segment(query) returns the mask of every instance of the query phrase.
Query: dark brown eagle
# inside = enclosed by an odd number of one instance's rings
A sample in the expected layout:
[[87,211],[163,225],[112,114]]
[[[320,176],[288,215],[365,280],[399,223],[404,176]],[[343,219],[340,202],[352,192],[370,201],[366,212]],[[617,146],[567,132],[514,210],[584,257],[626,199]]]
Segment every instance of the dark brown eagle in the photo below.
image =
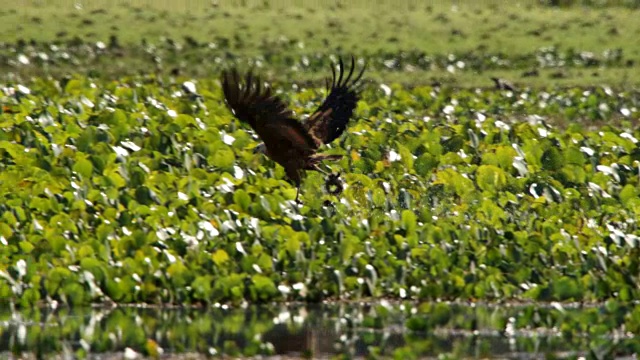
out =
[[[326,78],[328,96],[316,111],[303,122],[298,121],[282,99],[273,94],[270,87],[264,87],[259,77],[254,76],[250,70],[242,80],[236,68],[222,72],[222,86],[227,106],[240,121],[249,124],[264,143],[256,148],[284,167],[287,176],[297,186],[296,203],[299,196],[301,181],[304,170],[314,170],[327,174],[317,167],[324,160],[340,160],[343,155],[330,155],[317,153],[320,146],[332,142],[344,132],[359,100],[362,82],[360,80],[364,72],[365,66],[353,80],[352,77],[355,66],[355,60],[352,56],[350,72],[344,77],[344,62],[339,58],[339,76],[336,77],[335,64],[332,63],[332,74],[331,86]],[[336,176],[331,174],[330,179],[336,180]]]

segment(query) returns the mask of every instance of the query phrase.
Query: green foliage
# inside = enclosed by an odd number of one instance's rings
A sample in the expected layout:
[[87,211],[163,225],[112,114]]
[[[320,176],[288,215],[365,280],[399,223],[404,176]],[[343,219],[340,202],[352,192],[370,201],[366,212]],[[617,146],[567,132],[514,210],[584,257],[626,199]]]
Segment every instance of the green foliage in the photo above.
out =
[[[608,119],[613,111],[638,117],[639,99],[634,93],[599,89],[537,90],[510,93],[491,90],[456,90],[427,86],[406,89],[393,83],[386,92],[368,85],[348,132],[326,151],[346,156],[331,169],[342,172],[347,186],[339,198],[325,193],[322,174],[310,172],[302,185],[302,208],[292,203],[296,191],[286,180],[283,169],[264,156],[252,153],[256,143],[245,126],[236,122],[221,101],[219,83],[206,79],[197,80],[198,98],[158,78],[142,76],[105,81],[76,76],[63,85],[51,79],[37,79],[18,97],[7,90],[1,101],[15,111],[0,114],[0,292],[3,299],[24,306],[56,301],[73,305],[114,301],[119,303],[200,304],[367,298],[575,301],[635,300],[639,295],[638,218],[640,211],[638,165],[640,132],[628,122],[592,129],[577,123],[566,129],[555,128],[547,120],[570,108],[584,123],[605,104],[612,111],[597,119]],[[312,112],[325,91],[307,88],[283,94],[298,113]],[[410,326],[425,327],[419,319]]]

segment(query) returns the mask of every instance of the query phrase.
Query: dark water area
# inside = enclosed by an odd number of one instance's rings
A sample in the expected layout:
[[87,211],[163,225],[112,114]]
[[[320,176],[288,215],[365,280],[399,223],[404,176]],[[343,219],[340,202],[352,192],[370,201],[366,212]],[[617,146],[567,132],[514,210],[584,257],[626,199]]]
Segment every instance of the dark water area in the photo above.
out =
[[[348,357],[443,358],[633,358],[640,350],[640,338],[624,331],[624,325],[615,325],[601,308],[562,308],[558,306],[506,305],[420,304],[383,304],[280,304],[240,307],[212,306],[205,309],[121,307],[105,308],[48,308],[15,310],[8,306],[0,307],[0,358],[122,358],[129,359],[145,357],[176,358],[202,358],[214,356],[244,357],[281,355],[286,357],[331,358],[341,354]],[[611,323],[611,329],[601,328],[605,323]],[[624,313],[617,316],[624,320]]]

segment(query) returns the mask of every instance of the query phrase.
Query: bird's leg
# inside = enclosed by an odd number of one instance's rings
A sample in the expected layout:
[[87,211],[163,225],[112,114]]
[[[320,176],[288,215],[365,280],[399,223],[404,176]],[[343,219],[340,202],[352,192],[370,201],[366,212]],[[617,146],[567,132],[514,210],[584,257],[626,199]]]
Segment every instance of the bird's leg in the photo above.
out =
[[325,175],[326,176],[330,176],[330,173],[327,172],[321,169],[320,169],[318,165],[315,165],[313,169],[314,170],[319,172]]
[[299,199],[300,189],[300,185],[298,185],[297,188],[296,196],[295,201],[298,204],[302,204],[302,203]]
[[302,184],[302,173],[301,169],[291,166],[287,166],[289,167],[285,167],[285,171],[289,180],[296,186],[296,195],[295,202],[298,204],[302,204],[299,200],[300,193],[300,189]]

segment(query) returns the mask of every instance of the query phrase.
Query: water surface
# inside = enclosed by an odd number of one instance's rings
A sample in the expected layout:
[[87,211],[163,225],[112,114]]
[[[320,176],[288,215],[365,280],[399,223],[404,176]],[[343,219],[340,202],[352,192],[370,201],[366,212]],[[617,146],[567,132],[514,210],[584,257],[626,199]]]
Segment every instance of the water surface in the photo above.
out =
[[640,339],[622,330],[615,320],[624,321],[627,308],[619,307],[614,313],[602,307],[512,305],[430,304],[393,304],[384,302],[373,304],[277,304],[234,308],[225,306],[211,306],[205,309],[123,307],[103,308],[52,308],[13,310],[7,306],[0,307],[0,357],[33,357],[130,358],[159,355],[163,358],[194,358],[224,355],[239,357],[263,355],[282,355],[295,357],[328,358],[343,354],[353,357],[377,356],[399,358],[571,358],[595,356],[599,358],[629,358],[640,351]]

